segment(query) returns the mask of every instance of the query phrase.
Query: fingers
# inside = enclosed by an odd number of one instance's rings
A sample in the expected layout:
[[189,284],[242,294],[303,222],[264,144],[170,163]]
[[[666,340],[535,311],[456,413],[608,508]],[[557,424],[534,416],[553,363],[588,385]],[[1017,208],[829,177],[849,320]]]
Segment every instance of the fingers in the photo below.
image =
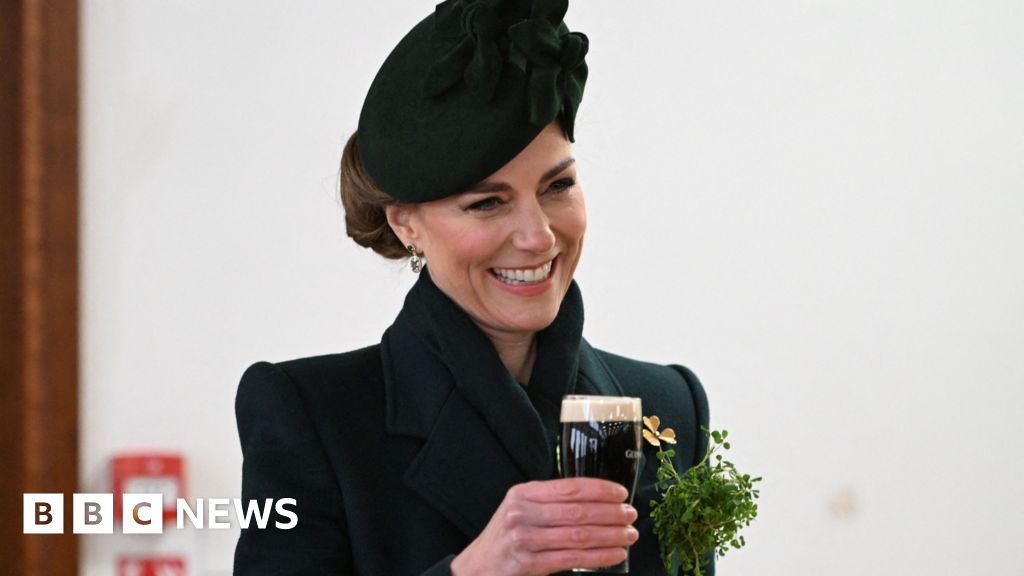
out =
[[628,496],[626,489],[617,483],[591,478],[573,478],[525,483],[512,487],[506,499],[506,510],[514,524],[544,526],[602,525],[611,526],[625,526],[633,523],[637,517],[637,512],[633,507],[623,502]]
[[598,568],[616,565],[625,560],[628,553],[624,547],[583,550],[566,550],[550,551],[534,554],[523,568],[529,573],[546,574],[565,571],[577,568]]
[[529,482],[514,486],[509,492],[509,497],[537,502],[603,502],[620,503],[625,501],[628,497],[628,491],[620,484],[606,480],[581,477]]
[[637,511],[624,501],[628,498],[628,491],[618,483],[592,478],[570,478],[530,482],[513,486],[485,529],[452,563],[452,574],[474,574],[487,567],[503,567],[493,574],[541,575],[577,568],[596,568],[619,564],[626,556],[626,548],[637,541],[639,534],[632,524],[637,519]]
[[624,526],[632,524],[637,518],[637,510],[628,504],[588,503],[531,503],[523,503],[524,516],[532,525],[543,526],[602,525],[607,526]]
[[566,526],[549,528],[526,528],[514,531],[510,535],[512,545],[517,551],[531,553],[560,550],[583,550],[613,548],[624,548],[634,543],[639,537],[637,530],[631,526]]

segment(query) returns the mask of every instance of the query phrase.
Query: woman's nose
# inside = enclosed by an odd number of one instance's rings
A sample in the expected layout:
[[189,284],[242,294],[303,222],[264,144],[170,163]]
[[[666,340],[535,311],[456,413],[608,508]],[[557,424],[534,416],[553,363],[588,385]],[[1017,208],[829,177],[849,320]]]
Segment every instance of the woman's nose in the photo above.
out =
[[549,253],[555,245],[555,236],[550,225],[550,219],[538,202],[528,202],[522,209],[516,223],[516,229],[513,234],[513,246],[518,249],[538,253]]

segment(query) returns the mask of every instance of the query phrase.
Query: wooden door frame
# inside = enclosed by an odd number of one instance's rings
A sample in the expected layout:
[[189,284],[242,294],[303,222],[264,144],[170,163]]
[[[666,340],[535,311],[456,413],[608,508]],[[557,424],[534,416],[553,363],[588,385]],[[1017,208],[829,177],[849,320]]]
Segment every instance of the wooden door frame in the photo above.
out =
[[[73,576],[78,573],[78,539],[71,533],[70,500],[78,485],[78,451],[79,133],[79,6],[77,0],[0,0],[0,281],[0,518],[0,539],[5,573],[39,576],[48,575]],[[65,495],[65,535],[22,535],[22,493],[61,493]]]

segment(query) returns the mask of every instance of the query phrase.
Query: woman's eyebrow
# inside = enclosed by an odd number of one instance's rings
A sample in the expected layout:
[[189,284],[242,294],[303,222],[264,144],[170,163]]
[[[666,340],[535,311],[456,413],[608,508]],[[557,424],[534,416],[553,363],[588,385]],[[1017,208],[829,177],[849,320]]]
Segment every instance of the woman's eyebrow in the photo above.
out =
[[[465,192],[473,192],[477,193],[490,192],[500,192],[510,190],[511,186],[507,183],[503,182],[496,182],[482,181],[469,188]],[[572,156],[563,160],[543,174],[540,179],[540,183],[556,176],[570,166],[576,162]]]
[[542,182],[553,178],[570,166],[575,163],[575,158],[569,157],[560,162],[554,167],[543,174],[540,180]]

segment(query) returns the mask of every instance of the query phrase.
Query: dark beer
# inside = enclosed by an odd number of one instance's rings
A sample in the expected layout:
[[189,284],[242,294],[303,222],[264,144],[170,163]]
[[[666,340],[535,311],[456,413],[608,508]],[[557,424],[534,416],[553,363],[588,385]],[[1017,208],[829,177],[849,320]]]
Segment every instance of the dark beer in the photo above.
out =
[[639,468],[640,456],[638,448],[641,441],[642,428],[639,422],[611,421],[609,422],[563,422],[560,444],[560,467],[562,477],[592,477],[610,480],[625,486],[630,492],[631,501]]
[[[642,439],[641,407],[639,398],[592,396],[567,396],[563,399],[561,415],[561,433],[558,448],[559,471],[562,477],[592,477],[614,481],[626,487],[629,492],[629,503],[633,499],[639,471]],[[628,572],[628,560],[622,564],[614,567],[603,568],[602,571],[623,573]]]

